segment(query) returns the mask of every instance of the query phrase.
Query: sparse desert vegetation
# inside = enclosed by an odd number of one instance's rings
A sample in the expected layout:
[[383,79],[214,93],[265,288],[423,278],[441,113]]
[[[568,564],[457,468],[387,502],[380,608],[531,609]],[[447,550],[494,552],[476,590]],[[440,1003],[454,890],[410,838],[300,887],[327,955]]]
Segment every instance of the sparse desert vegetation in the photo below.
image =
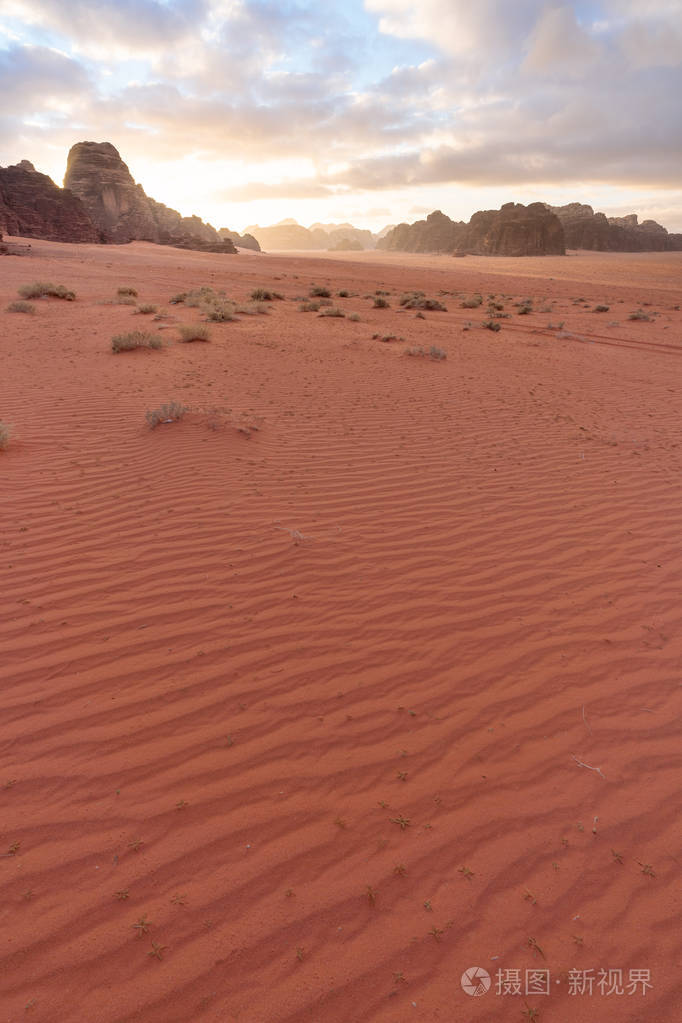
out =
[[207,342],[211,340],[211,334],[209,328],[203,324],[191,324],[187,325],[183,324],[178,327],[178,331],[180,336],[180,340],[185,343],[200,342]]
[[136,330],[128,333],[114,336],[111,342],[112,352],[117,353],[145,348],[155,350],[161,349],[162,345],[162,338],[158,335],[153,334],[149,332]]
[[145,418],[147,423],[151,429],[155,429],[159,425],[178,421],[184,417],[188,410],[182,403],[173,400],[145,413]]
[[12,313],[35,314],[36,308],[31,302],[20,300],[12,302],[6,307],[6,311]]
[[66,288],[63,284],[55,285],[48,282],[33,282],[33,283],[20,286],[17,290],[22,299],[39,299],[45,297],[52,297],[68,301],[74,301],[76,297],[75,292]]
[[8,423],[0,421],[0,450],[5,450],[9,445],[13,427]]

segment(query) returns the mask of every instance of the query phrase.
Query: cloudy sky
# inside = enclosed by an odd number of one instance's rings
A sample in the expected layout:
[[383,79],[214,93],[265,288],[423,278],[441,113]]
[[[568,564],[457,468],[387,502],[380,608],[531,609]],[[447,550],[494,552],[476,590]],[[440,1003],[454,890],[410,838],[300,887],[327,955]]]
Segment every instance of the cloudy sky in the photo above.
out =
[[27,158],[61,185],[69,147],[81,140],[112,141],[148,194],[187,214],[196,213],[214,224],[238,229],[294,216],[301,222],[349,220],[363,228],[414,220],[438,207],[457,220],[507,201],[586,201],[610,214],[636,211],[682,232],[682,0],[353,0],[2,0],[0,11],[0,166]]

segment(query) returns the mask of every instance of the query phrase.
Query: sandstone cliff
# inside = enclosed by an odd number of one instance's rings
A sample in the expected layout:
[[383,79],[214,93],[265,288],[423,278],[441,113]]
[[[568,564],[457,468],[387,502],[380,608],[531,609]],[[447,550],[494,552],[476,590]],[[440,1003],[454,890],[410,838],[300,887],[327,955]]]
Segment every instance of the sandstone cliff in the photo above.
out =
[[136,184],[127,166],[112,143],[81,142],[73,146],[69,152],[64,186],[78,196],[93,222],[101,232],[103,240],[116,243],[123,243],[138,240],[214,252],[237,252],[230,238],[221,238],[216,230],[196,217],[183,217],[176,211],[148,197],[141,185]]
[[666,251],[682,249],[682,236],[668,233],[665,228],[650,219],[639,224],[637,214],[631,214],[624,217],[608,218],[601,212],[595,213],[592,207],[586,204],[573,203],[558,207],[549,207],[561,220],[564,230],[567,249],[587,249],[597,251]]
[[18,164],[0,169],[0,233],[68,242],[98,242],[103,239],[79,199],[67,189],[61,189],[47,176],[37,171],[29,161],[23,160]]
[[509,202],[502,206],[500,210],[476,212],[471,218],[459,246],[460,251],[486,255],[518,256],[559,255],[565,254],[564,232],[559,218],[542,203],[533,203],[526,206]]
[[378,241],[377,247],[389,250],[420,252],[468,252],[473,254],[519,256],[528,255],[565,254],[563,232],[560,221],[541,202],[526,206],[509,202],[499,210],[481,211],[474,214],[468,224],[453,221],[440,211],[434,211],[424,220],[410,224],[399,224]]

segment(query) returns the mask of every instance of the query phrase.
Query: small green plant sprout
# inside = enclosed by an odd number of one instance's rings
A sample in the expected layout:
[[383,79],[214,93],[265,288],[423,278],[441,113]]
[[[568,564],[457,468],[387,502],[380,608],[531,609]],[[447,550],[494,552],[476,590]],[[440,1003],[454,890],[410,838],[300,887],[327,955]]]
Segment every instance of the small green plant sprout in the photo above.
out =
[[111,342],[112,352],[117,353],[147,348],[154,350],[160,350],[162,346],[162,340],[160,336],[144,331],[134,331],[127,334],[117,335],[113,337]]
[[10,857],[15,856],[18,852],[21,846],[21,841],[16,841],[11,843],[7,851],[6,855]]
[[120,901],[124,901],[128,899],[130,894],[129,889],[125,889],[119,890],[115,892],[115,898]]
[[63,285],[56,285],[46,282],[34,282],[34,283],[21,286],[18,290],[20,297],[24,299],[37,299],[43,297],[53,297],[68,301],[74,301],[76,297],[75,293],[67,288]]
[[9,445],[10,440],[13,428],[11,424],[0,421],[0,450],[5,450]]
[[35,894],[35,890],[29,888],[22,894],[22,898],[27,901],[31,900]]
[[397,772],[397,778],[402,781],[406,781],[408,776],[408,772],[406,771],[401,771]]
[[149,956],[157,959],[162,960],[163,956],[163,952],[167,950],[168,946],[163,945],[159,943],[152,941],[152,949],[146,954]]
[[309,293],[311,297],[325,298],[329,299],[331,296],[331,292],[327,287],[314,285],[311,288]]
[[131,297],[136,298],[138,297],[138,293],[137,289],[131,286],[120,286],[117,290],[117,295],[120,297]]
[[347,824],[346,820],[339,817],[337,817],[334,822],[339,829],[343,830],[347,829]]
[[12,313],[18,313],[35,314],[35,307],[32,303],[25,301],[15,301],[6,306],[6,311]]
[[178,801],[175,805],[176,809],[180,810],[188,806],[189,805],[187,801],[183,799],[183,800]]
[[299,962],[303,961],[305,953],[305,948],[300,946],[296,948],[296,957]]
[[403,971],[394,971],[393,974],[394,980],[394,984],[407,983],[407,979],[406,979]]
[[378,806],[382,808],[383,809],[388,808],[389,804],[384,800],[380,800],[379,802],[378,800]]
[[522,1010],[522,1014],[526,1020],[530,1023],[539,1019],[539,1010],[535,1008],[529,1007],[527,1003],[524,1003],[526,1007]]
[[194,324],[190,325],[182,325],[177,328],[180,336],[180,340],[185,343],[198,342],[196,341],[206,342],[210,341],[210,329],[203,324]]
[[187,898],[186,894],[182,894],[176,893],[171,899],[171,903],[175,905],[186,906],[186,898]]
[[458,872],[462,874],[463,878],[470,881],[475,875],[471,869],[466,866],[463,866],[458,869]]
[[371,906],[376,906],[377,891],[375,888],[367,884],[365,894]]
[[443,930],[438,928],[435,925],[430,929],[429,934],[438,942],[440,941],[444,932]]
[[523,896],[524,900],[529,902],[533,905],[537,905],[537,899],[527,888]]
[[158,306],[152,304],[146,303],[138,305],[135,313],[145,315],[154,314],[158,312]]
[[432,907],[431,900],[425,900],[423,904],[425,910],[429,912],[431,912],[432,911]]
[[552,863],[552,867],[555,871],[559,871],[560,867],[558,862],[554,861]]
[[144,843],[141,838],[137,838],[128,843],[128,848],[136,852],[139,850]]
[[527,942],[527,946],[533,950],[534,954],[538,954],[544,959],[546,958],[543,950],[534,937],[529,937]]
[[145,418],[151,429],[155,429],[158,425],[176,422],[183,418],[188,409],[180,403],[172,400],[171,402],[162,404],[159,408],[152,410],[148,410],[145,414]]
[[643,863],[639,860],[637,861],[641,868],[641,873],[652,878],[657,877],[653,869],[652,865]]
[[405,817],[401,815],[390,819],[390,822],[397,824],[400,828],[403,831],[411,825],[411,819]]
[[500,324],[495,320],[486,320],[488,321],[483,321],[481,325],[484,329],[488,329],[494,332],[499,332],[501,328]]
[[577,948],[582,948],[584,945],[584,938],[581,936],[573,935],[573,940]]
[[599,313],[603,313],[608,312],[610,307],[607,305],[599,304],[595,306],[593,311]]
[[618,852],[613,849],[611,849],[612,856],[614,861],[622,865],[624,862],[624,855]]
[[388,300],[380,296],[375,296],[373,303],[373,308],[378,309],[385,309],[390,307]]
[[143,935],[148,933],[151,925],[147,918],[145,913],[136,923],[130,926],[137,931],[137,937],[142,937]]
[[393,873],[397,876],[401,877],[406,876],[407,872],[407,867],[403,864],[397,864],[393,869]]
[[291,888],[289,888],[285,890],[284,894],[286,898],[291,898],[295,896],[295,891]]

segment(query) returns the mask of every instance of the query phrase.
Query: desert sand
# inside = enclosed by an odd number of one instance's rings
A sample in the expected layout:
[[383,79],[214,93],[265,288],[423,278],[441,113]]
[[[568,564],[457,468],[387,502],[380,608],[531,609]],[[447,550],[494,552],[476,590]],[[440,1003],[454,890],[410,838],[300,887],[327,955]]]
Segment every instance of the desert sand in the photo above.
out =
[[[214,256],[148,246],[73,246],[33,241],[30,256],[0,258],[0,418],[15,430],[0,458],[1,701],[0,758],[0,1020],[69,1023],[376,1023],[539,1020],[543,1023],[666,1023],[679,1019],[682,991],[680,776],[682,513],[680,410],[682,379],[682,254],[588,254],[516,260],[389,254]],[[209,344],[179,344],[175,324],[197,322],[200,310],[167,304],[176,292],[206,284],[242,301],[258,286],[283,293],[266,314],[212,325]],[[21,284],[47,279],[76,290],[76,302],[39,299],[35,315],[5,312]],[[313,283],[353,293],[333,302],[361,319],[324,318],[298,310]],[[163,350],[112,354],[111,335],[137,328],[162,329]],[[496,993],[497,982],[534,969],[550,970],[550,995]],[[169,314],[157,323],[111,301],[124,284]],[[191,407],[184,420],[149,429],[144,413],[173,398]],[[402,311],[398,296],[416,288],[446,303],[447,312]],[[482,998],[466,995],[459,978],[474,965],[489,971],[493,986]],[[489,293],[509,312],[497,334],[481,327]],[[594,994],[568,994],[573,970],[594,971]],[[623,994],[598,991],[599,970],[623,970]],[[409,358],[406,346],[440,346],[448,359]],[[630,970],[650,970],[650,989],[628,993]],[[461,309],[461,294],[483,294],[480,309]],[[389,309],[372,308],[376,290],[387,292]],[[529,316],[513,304],[532,297]],[[628,320],[641,307],[651,319]]]

